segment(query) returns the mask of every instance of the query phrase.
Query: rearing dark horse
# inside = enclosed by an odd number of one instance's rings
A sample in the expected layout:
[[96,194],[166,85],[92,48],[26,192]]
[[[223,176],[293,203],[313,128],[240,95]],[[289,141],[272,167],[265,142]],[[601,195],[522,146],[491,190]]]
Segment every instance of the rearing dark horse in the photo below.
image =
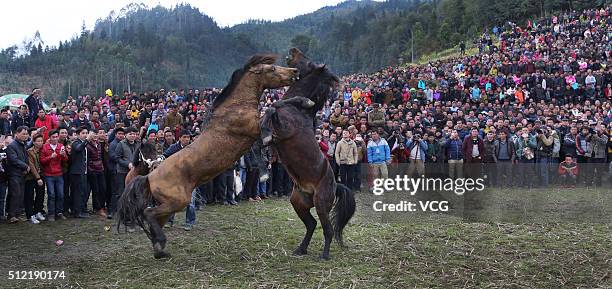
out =
[[341,184],[336,183],[333,171],[315,139],[313,121],[317,111],[324,105],[338,80],[324,65],[318,66],[308,62],[306,57],[297,49],[292,49],[288,62],[289,66],[295,67],[300,70],[301,79],[292,85],[285,95],[285,99],[274,103],[272,107],[267,110],[262,121],[262,136],[266,142],[272,141],[282,162],[295,183],[290,200],[294,209],[306,227],[306,233],[300,245],[292,252],[297,255],[307,254],[307,249],[317,224],[310,211],[311,207],[315,208],[323,229],[325,241],[321,259],[329,259],[329,249],[333,236],[343,248],[342,231],[355,212],[355,202],[353,194],[350,189]]

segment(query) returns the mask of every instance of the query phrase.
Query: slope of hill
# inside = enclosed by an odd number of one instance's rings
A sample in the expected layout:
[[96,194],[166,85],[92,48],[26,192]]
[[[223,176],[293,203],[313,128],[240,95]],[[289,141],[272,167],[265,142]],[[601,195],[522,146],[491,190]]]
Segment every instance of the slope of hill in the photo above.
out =
[[373,71],[385,66],[411,59],[413,49],[415,61],[420,56],[452,47],[460,41],[474,37],[484,29],[508,21],[520,21],[549,14],[553,11],[601,6],[607,0],[543,0],[535,1],[513,0],[502,1],[464,0],[390,0],[383,2],[367,0],[344,2],[335,6],[325,7],[314,12],[280,22],[251,21],[229,28],[221,28],[209,17],[186,3],[169,9],[160,6],[149,8],[141,4],[130,4],[118,13],[98,20],[93,30],[89,31],[83,28],[79,36],[54,46],[31,45],[28,55],[19,55],[15,46],[0,51],[0,93],[28,91],[32,86],[44,87],[49,96],[88,94],[100,95],[108,87],[114,91],[186,87],[223,86],[233,69],[240,67],[249,56],[257,52],[273,52],[284,54],[290,46],[298,46],[316,60],[327,63],[337,74]]

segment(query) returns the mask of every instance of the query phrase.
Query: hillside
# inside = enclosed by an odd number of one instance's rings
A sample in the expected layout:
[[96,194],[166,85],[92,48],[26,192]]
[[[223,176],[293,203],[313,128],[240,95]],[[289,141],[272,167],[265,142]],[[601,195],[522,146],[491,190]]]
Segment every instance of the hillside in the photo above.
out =
[[40,41],[28,48],[30,52],[20,56],[14,46],[0,51],[0,93],[28,91],[33,86],[45,88],[46,94],[52,97],[83,94],[101,94],[104,89],[111,88],[115,91],[165,88],[223,86],[232,71],[242,65],[249,56],[257,52],[272,52],[284,54],[290,46],[298,46],[314,59],[327,63],[338,75],[374,71],[384,66],[410,61],[414,44],[414,58],[452,47],[461,41],[474,38],[486,28],[509,21],[523,21],[549,14],[554,11],[601,6],[606,0],[543,0],[535,1],[515,0],[494,2],[478,0],[392,0],[381,2],[367,1],[350,1],[280,22],[258,21],[253,20],[230,28],[220,28],[213,20],[198,9],[184,3],[172,8],[157,7],[149,8],[143,5],[130,4],[118,13],[99,20],[91,31],[83,29],[78,37],[45,47]]

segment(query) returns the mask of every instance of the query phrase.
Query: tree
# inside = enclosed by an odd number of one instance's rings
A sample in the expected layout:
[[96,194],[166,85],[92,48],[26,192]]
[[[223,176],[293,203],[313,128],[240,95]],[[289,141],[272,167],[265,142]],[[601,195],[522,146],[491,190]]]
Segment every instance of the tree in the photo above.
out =
[[299,48],[300,50],[306,54],[308,54],[309,50],[311,46],[311,42],[313,41],[312,37],[302,34],[297,34],[291,41],[291,46]]

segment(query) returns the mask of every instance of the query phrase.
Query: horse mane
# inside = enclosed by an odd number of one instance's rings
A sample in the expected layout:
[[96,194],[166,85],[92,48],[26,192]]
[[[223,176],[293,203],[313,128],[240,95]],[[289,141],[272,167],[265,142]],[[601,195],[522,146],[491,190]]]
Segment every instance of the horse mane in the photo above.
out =
[[251,57],[247,63],[241,68],[234,71],[231,76],[229,83],[223,89],[219,96],[215,98],[212,105],[212,109],[216,108],[220,105],[231,95],[246,72],[251,68],[257,65],[264,64],[273,64],[277,61],[277,56],[273,54],[258,54]]

